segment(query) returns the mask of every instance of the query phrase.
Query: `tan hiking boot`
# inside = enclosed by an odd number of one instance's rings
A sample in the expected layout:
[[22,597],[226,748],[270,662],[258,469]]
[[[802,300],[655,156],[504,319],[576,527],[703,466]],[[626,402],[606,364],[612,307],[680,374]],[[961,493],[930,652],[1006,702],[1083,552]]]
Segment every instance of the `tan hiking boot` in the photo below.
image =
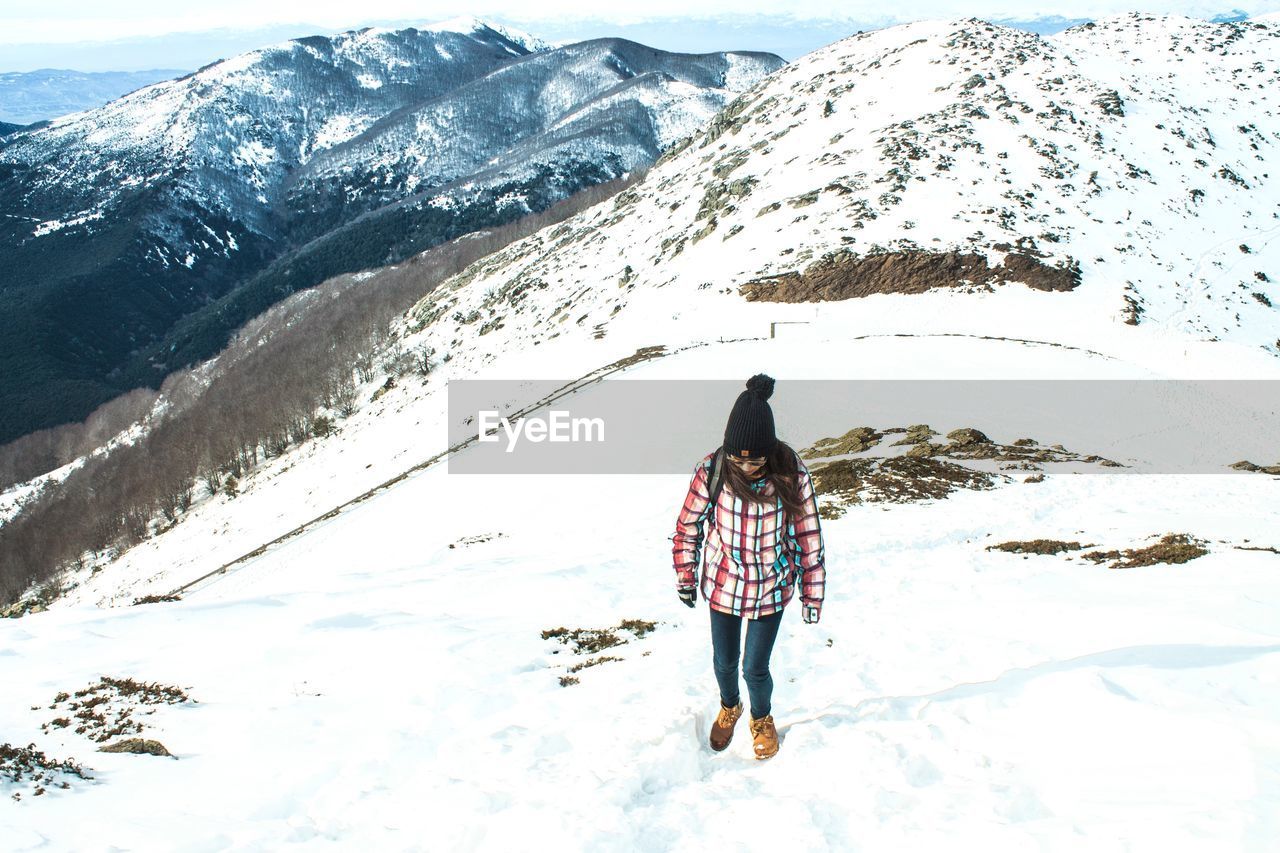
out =
[[779,748],[778,735],[771,714],[759,719],[751,718],[750,728],[754,738],[754,749],[756,758],[761,760],[769,758],[776,754]]
[[740,701],[735,707],[729,708],[721,705],[720,711],[712,727],[710,735],[710,747],[716,751],[722,751],[729,745],[737,722],[743,713],[743,706]]

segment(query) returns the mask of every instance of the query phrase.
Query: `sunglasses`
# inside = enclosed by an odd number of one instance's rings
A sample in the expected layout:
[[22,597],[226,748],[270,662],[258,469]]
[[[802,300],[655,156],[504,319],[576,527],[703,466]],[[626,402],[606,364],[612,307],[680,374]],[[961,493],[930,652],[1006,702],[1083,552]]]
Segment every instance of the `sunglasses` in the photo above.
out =
[[759,467],[767,463],[767,457],[747,458],[743,458],[728,456],[726,458],[738,467]]

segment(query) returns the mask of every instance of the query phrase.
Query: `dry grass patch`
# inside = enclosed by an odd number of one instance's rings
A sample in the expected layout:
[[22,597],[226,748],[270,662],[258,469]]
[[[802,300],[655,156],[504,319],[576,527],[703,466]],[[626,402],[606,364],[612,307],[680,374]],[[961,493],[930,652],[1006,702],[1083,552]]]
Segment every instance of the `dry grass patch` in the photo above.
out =
[[1009,553],[1024,554],[1054,555],[1068,551],[1081,550],[1092,545],[1083,545],[1077,541],[1067,541],[1047,539],[1037,539],[1021,541],[1009,541],[986,547],[986,550],[997,550]]
[[576,673],[584,669],[610,662],[622,661],[624,659],[614,656],[602,655],[573,665],[569,667],[568,672],[572,673]]
[[152,594],[134,599],[133,604],[134,606],[147,604],[158,603],[176,602],[181,600],[181,596],[174,594]]
[[1272,546],[1256,546],[1236,545],[1235,548],[1241,550],[1260,551],[1269,552],[1275,554],[1280,554],[1280,550]]
[[[65,790],[71,786],[66,779],[73,776],[83,780],[90,780],[94,778],[85,774],[81,766],[69,760],[60,761],[50,758],[30,744],[25,747],[17,747],[4,742],[0,747],[0,778],[21,785],[29,785],[34,796],[42,796],[50,786]],[[14,800],[21,800],[21,791],[16,791],[11,795]]]
[[820,507],[820,511],[842,514],[843,507],[851,504],[884,502],[897,503],[944,498],[958,489],[990,489],[1001,476],[974,470],[950,462],[924,457],[903,457],[837,460],[811,469],[816,493],[831,499]]
[[168,685],[140,682],[130,678],[114,678],[103,676],[98,682],[72,695],[60,691],[48,709],[69,711],[71,716],[58,716],[41,727],[46,734],[52,729],[75,726],[74,731],[100,743],[122,736],[140,734],[145,726],[134,717],[135,711],[145,715],[155,714],[156,706],[196,702],[180,688]]
[[[596,655],[567,667],[568,674],[560,678],[561,687],[580,683],[579,678],[572,674],[592,667],[611,662],[621,662],[624,658],[598,654],[605,650],[628,644],[628,640],[621,636],[619,632],[629,633],[637,640],[642,639],[657,628],[658,623],[639,619],[625,619],[616,627],[597,629],[570,629],[562,627],[541,631],[542,640],[553,639],[571,648],[572,655]],[[551,653],[558,654],[560,650],[555,648]]]
[[1143,548],[1089,552],[1081,555],[1082,559],[1087,559],[1096,563],[1111,562],[1108,568],[1123,569],[1161,564],[1181,564],[1209,553],[1204,541],[1184,533],[1172,534],[1164,534],[1157,543]]

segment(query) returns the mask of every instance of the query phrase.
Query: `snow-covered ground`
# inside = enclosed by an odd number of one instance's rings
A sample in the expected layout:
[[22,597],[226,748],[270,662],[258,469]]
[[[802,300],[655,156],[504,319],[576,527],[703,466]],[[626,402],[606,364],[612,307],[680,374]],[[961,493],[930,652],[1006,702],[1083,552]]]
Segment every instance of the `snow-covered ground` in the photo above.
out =
[[[669,537],[687,477],[463,477],[436,465],[169,603],[101,609],[88,602],[0,623],[0,675],[10,699],[0,707],[3,739],[83,762],[94,779],[34,798],[27,788],[4,784],[6,849],[515,849],[696,850],[710,847],[839,849],[1266,850],[1280,828],[1273,806],[1280,797],[1280,556],[1235,545],[1276,546],[1280,517],[1270,476],[1211,476],[1061,475],[916,505],[864,505],[825,525],[830,597],[817,627],[788,616],[774,657],[775,713],[784,743],[775,760],[756,763],[744,725],[726,754],[704,744],[716,703],[705,605],[688,612],[673,596]],[[198,704],[164,707],[144,722],[178,759],[96,753],[92,742],[65,729],[42,734],[56,693],[84,689],[103,675],[182,685]],[[1171,531],[1207,539],[1210,554],[1182,565],[1113,570],[1065,556],[1023,557],[984,550],[997,541],[1046,537],[1131,549]],[[740,375],[743,365],[777,365],[779,423],[787,378],[803,377],[805,345],[776,339],[695,349],[647,364],[633,375]],[[1029,348],[1009,342],[941,339],[895,344],[930,364],[960,363],[979,375],[1022,346],[1029,364],[1078,377],[1099,359],[1057,347]],[[654,632],[604,653],[624,658],[580,671],[575,686],[558,682],[578,656],[540,632],[556,628],[612,628],[626,618],[659,622]],[[214,502],[159,541],[156,558],[194,565],[215,540],[171,538],[185,527],[243,521],[290,492],[264,487],[258,509]],[[411,405],[398,415],[427,457],[444,431],[413,426]],[[863,341],[830,347],[832,358],[876,351]],[[313,451],[340,466],[339,442]],[[127,591],[127,564],[105,570]]]

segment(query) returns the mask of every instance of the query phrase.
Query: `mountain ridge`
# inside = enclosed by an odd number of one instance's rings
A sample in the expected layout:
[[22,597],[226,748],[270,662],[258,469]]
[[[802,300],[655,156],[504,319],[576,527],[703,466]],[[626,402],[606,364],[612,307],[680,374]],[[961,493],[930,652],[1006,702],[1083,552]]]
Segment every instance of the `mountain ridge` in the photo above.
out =
[[[559,119],[550,109],[540,118],[521,114],[521,84],[588,98],[606,81],[599,47],[545,48],[514,31],[517,42],[477,20],[430,30],[350,31],[339,36],[295,39],[210,64],[177,80],[152,84],[94,112],[58,119],[37,132],[17,134],[0,141],[0,199],[12,213],[0,223],[0,238],[15,247],[14,272],[0,278],[4,316],[29,320],[0,351],[5,370],[0,440],[86,413],[96,404],[128,388],[157,383],[166,372],[213,354],[234,327],[285,294],[343,272],[385,264],[474,228],[493,225],[653,161],[675,130],[652,122],[647,113],[688,102],[678,113],[685,133],[720,107],[738,86],[780,65],[782,60],[758,54],[731,60],[647,51],[645,65],[700,84],[686,89],[672,81],[643,101],[640,90],[616,93],[615,116],[557,136],[538,124]],[[378,231],[367,221],[357,231],[341,230],[363,212],[404,199],[420,184],[466,182],[470,167],[489,181],[451,199],[450,209],[389,210]],[[232,312],[210,308],[203,326],[170,339],[178,320],[241,291],[256,294]],[[475,90],[492,99],[505,87],[516,102],[502,126],[490,124],[486,102],[450,101]],[[540,59],[476,90],[466,88],[530,55]],[[519,123],[527,140],[542,134],[546,144],[512,148],[508,132]],[[415,158],[380,164],[378,149],[405,150],[411,140]],[[324,234],[332,234],[323,254],[302,248]],[[458,146],[465,155],[446,163],[444,145]],[[322,166],[331,167],[324,184],[306,180]],[[300,250],[308,260],[299,266],[285,259]],[[526,78],[537,68],[543,83]]]

